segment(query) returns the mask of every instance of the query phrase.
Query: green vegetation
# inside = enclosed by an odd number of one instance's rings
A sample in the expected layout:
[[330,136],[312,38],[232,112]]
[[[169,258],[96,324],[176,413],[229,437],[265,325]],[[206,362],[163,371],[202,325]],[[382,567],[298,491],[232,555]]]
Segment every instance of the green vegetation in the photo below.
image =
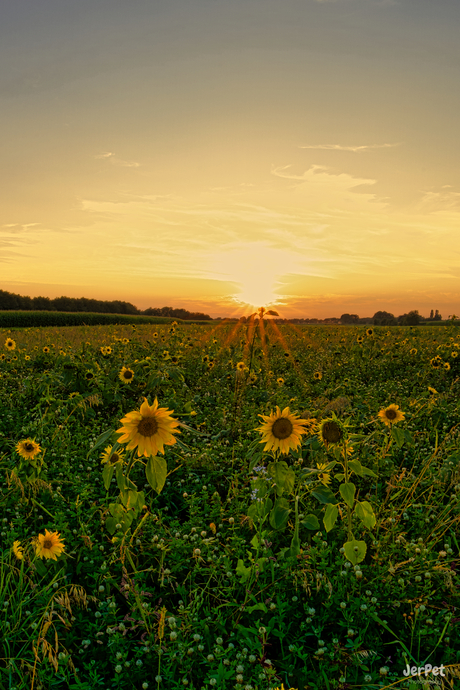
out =
[[[0,690],[188,688],[226,690],[390,688],[405,689],[419,687],[402,673],[408,666],[444,665],[446,687],[454,687],[460,676],[459,592],[460,452],[459,395],[460,332],[454,320],[443,328],[280,325],[263,319],[231,324],[140,324],[133,324],[3,329],[0,338]],[[134,428],[145,412],[145,398],[151,411],[149,438],[160,439],[156,423],[162,421],[164,434],[156,456],[137,455],[137,447],[128,448],[120,429]]]

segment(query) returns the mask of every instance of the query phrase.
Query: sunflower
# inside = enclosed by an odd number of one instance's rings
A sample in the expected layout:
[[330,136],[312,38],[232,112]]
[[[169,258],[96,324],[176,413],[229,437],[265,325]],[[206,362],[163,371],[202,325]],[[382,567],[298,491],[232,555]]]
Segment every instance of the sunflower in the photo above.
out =
[[213,361],[209,361],[207,367],[209,368],[207,369],[211,369],[214,368],[215,364]]
[[322,372],[318,371],[314,372],[313,378],[316,380],[321,380],[322,378]]
[[163,351],[162,355],[163,359],[168,359],[169,357],[169,352],[170,351],[167,350]]
[[134,371],[130,369],[123,366],[122,369],[119,374],[119,377],[122,382],[127,384],[131,383],[134,377]]
[[318,437],[320,441],[327,449],[331,444],[333,445],[339,443],[343,439],[344,433],[342,426],[335,416],[324,419],[320,422],[318,430]]
[[443,368],[447,371],[449,371],[451,368],[450,364],[447,362],[446,361],[443,365]]
[[327,467],[327,463],[317,463],[317,469],[321,471],[318,475],[318,478],[321,483],[326,486],[331,482],[331,476],[329,472],[324,472],[323,470]]
[[57,560],[56,556],[60,555],[65,549],[65,545],[60,539],[60,534],[56,532],[50,532],[45,528],[45,535],[39,534],[35,544],[36,551],[36,555],[41,558]]
[[438,393],[436,389],[432,387],[428,387],[428,391],[432,393],[433,395],[437,395]]
[[416,348],[412,348],[410,351],[410,355],[414,356],[415,355],[417,354],[417,350]]
[[125,337],[126,338],[123,338],[121,342],[126,345],[127,343],[128,345],[130,341],[129,339]]
[[5,342],[5,346],[7,350],[14,350],[16,347],[16,343],[13,339],[9,338],[7,338]]
[[251,373],[249,377],[249,382],[251,383],[255,383],[257,380],[257,375],[255,373]]
[[430,361],[431,366],[435,369],[437,369],[441,367],[442,361],[438,356],[433,358]]
[[115,465],[118,461],[123,461],[124,457],[124,453],[117,451],[112,451],[113,446],[108,445],[105,450],[101,455],[101,464],[107,463],[111,465]]
[[458,352],[456,351],[452,351],[451,353],[451,357],[455,359],[456,358],[458,357]]
[[157,339],[158,337],[158,333],[156,332],[155,331],[152,335],[153,339]]
[[25,360],[28,361],[30,360],[30,356],[26,355],[25,356]]
[[366,335],[369,337],[372,337],[374,334],[374,330],[372,328],[368,328],[366,331]]
[[278,378],[277,379],[277,384],[280,386],[282,386],[285,382],[284,378],[280,377]]
[[100,351],[102,355],[106,355],[107,354],[106,347],[102,347],[101,346]]
[[237,371],[242,372],[244,371],[245,367],[245,366],[244,362],[238,362],[236,366]]
[[85,378],[88,382],[89,381],[93,379],[94,379],[94,373],[92,371],[88,370],[87,370],[85,374]]
[[176,441],[173,434],[181,432],[175,427],[179,426],[179,422],[170,416],[170,410],[158,407],[157,397],[151,407],[145,397],[139,411],[133,411],[121,419],[122,427],[115,432],[123,434],[119,439],[119,443],[128,443],[127,450],[137,449],[137,453],[139,457],[143,454],[146,458],[150,455],[154,456],[159,452],[164,453],[164,445],[173,445]]
[[378,415],[385,424],[385,425],[389,426],[402,420],[405,418],[404,413],[400,410],[398,405],[392,404],[379,412]]
[[363,342],[364,338],[362,336],[358,336],[357,339],[357,341],[360,345]]
[[42,449],[40,447],[35,441],[35,439],[26,439],[18,443],[16,447],[16,452],[22,457],[26,459],[34,459],[34,457],[40,453]]
[[265,443],[264,451],[270,450],[279,451],[283,454],[287,454],[291,448],[296,449],[301,443],[301,437],[306,431],[303,427],[307,422],[291,412],[287,406],[282,412],[277,405],[276,411],[267,416],[259,414],[259,416],[266,422],[256,429],[262,434],[262,439],[259,443]]
[[22,560],[23,558],[23,548],[21,545],[19,540],[15,540],[13,543],[12,550],[15,556],[18,560]]
[[205,363],[209,361],[209,357],[208,355],[204,355],[202,358],[202,362]]

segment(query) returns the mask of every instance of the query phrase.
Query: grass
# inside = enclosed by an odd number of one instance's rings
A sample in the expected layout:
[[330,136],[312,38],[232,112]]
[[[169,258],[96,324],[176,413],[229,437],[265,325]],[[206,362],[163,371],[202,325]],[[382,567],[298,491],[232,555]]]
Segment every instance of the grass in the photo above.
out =
[[[453,689],[460,676],[459,593],[460,450],[459,381],[460,332],[453,322],[441,328],[280,326],[265,321],[246,324],[102,326],[4,330],[0,332],[0,590],[0,689],[120,689],[237,688],[243,690],[420,687],[402,673],[407,667],[442,666],[445,676],[429,677]],[[149,464],[128,451],[115,468],[101,463],[101,455],[109,444],[116,450],[121,418],[138,407],[145,397],[172,411],[182,425],[175,444]],[[281,457],[264,451],[256,426],[278,406],[311,421],[300,445]],[[60,533],[66,551],[55,560],[37,557],[32,541],[46,530]],[[318,426],[330,419],[342,434],[339,443],[322,443]],[[42,450],[32,461],[19,457],[17,443],[33,438]],[[377,415],[391,404],[398,404],[405,418],[389,427]],[[123,366],[135,372],[129,385],[118,378]],[[14,541],[25,549],[22,560],[13,553]]]

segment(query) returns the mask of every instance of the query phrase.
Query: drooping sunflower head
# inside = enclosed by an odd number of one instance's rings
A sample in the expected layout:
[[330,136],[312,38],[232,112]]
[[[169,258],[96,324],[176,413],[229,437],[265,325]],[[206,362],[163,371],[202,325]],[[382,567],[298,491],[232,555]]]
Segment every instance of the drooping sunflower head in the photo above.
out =
[[123,366],[119,374],[119,377],[122,382],[127,384],[131,383],[134,377],[134,371],[129,368],[126,368]]
[[123,461],[125,454],[119,450],[113,451],[113,446],[108,445],[100,456],[101,460],[101,464],[107,463],[111,465],[114,465],[120,461]]
[[403,412],[399,409],[399,405],[392,404],[386,408],[381,410],[378,414],[379,418],[384,422],[386,426],[390,426],[400,421],[404,420],[405,416]]
[[159,408],[157,398],[150,407],[146,397],[139,411],[133,411],[121,419],[122,427],[115,432],[123,435],[118,439],[118,443],[127,443],[126,449],[130,450],[137,449],[138,456],[154,456],[159,452],[164,454],[164,445],[172,445],[177,442],[173,434],[181,432],[175,427],[179,427],[179,422],[170,416],[171,411],[165,408]]
[[341,442],[344,436],[343,426],[334,414],[333,416],[322,420],[319,425],[318,432],[318,440],[327,448],[331,445],[335,445]]
[[22,457],[26,459],[34,459],[34,457],[40,453],[42,449],[40,448],[39,444],[36,443],[34,439],[26,439],[18,443],[16,447],[16,452]]
[[301,443],[301,435],[306,433],[305,425],[308,424],[306,420],[301,419],[296,415],[290,412],[289,407],[285,408],[282,412],[278,406],[276,411],[267,416],[263,415],[258,415],[264,420],[264,424],[256,429],[262,434],[262,438],[260,442],[266,444],[264,448],[265,451],[273,450],[282,454],[287,454],[291,448],[296,449]]
[[65,546],[63,542],[60,538],[60,534],[57,532],[50,532],[45,528],[45,535],[39,534],[35,543],[36,555],[41,558],[52,559],[56,561],[58,556],[65,550]]

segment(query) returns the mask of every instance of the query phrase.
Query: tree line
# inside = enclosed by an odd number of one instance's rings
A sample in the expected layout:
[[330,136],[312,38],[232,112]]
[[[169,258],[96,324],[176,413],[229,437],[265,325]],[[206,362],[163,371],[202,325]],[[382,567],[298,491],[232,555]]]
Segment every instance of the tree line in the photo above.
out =
[[74,298],[63,296],[53,299],[41,296],[33,298],[0,290],[0,311],[45,311],[68,312],[81,312],[117,314],[163,316],[189,320],[212,320],[209,315],[198,312],[191,312],[182,308],[165,307],[159,308],[149,308],[143,311],[131,303],[117,300],[111,301],[106,301],[84,298]]

